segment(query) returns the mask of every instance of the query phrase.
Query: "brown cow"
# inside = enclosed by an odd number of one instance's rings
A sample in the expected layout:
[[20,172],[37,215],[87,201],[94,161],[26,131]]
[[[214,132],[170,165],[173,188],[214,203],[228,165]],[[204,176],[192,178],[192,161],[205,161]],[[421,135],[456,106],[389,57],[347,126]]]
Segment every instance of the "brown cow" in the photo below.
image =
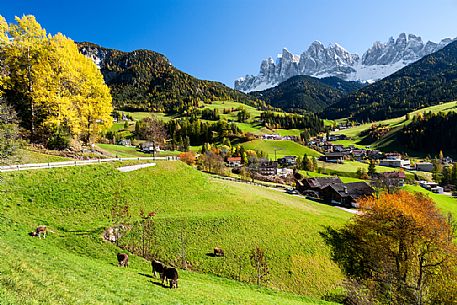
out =
[[223,249],[219,247],[215,247],[214,250],[214,256],[216,256],[223,257],[224,255],[224,251]]
[[128,254],[122,253],[118,253],[117,256],[118,263],[119,267],[128,267]]
[[32,236],[36,237],[37,235],[41,240],[41,236],[43,236],[43,238],[46,238],[47,231],[48,231],[46,226],[45,225],[41,225],[37,227],[36,230],[31,233],[31,237]]
[[154,259],[151,261],[152,271],[152,272],[155,277],[157,272],[160,275],[164,272],[165,266],[163,263]]
[[163,272],[161,275],[162,285],[164,285],[164,281],[168,280],[170,288],[178,288],[178,273],[175,267],[165,267]]

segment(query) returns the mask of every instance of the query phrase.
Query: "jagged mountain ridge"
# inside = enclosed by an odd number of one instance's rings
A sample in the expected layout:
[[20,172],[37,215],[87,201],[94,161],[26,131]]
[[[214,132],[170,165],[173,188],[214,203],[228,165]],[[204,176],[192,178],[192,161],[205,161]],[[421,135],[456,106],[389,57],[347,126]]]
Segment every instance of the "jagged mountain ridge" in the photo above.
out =
[[343,97],[338,101],[325,109],[324,114],[327,118],[333,119],[344,117],[348,117],[358,121],[375,121],[402,116],[411,111],[449,101],[457,100],[457,40],[434,53],[428,55],[381,80]]
[[262,61],[258,76],[248,75],[235,81],[235,89],[245,92],[266,90],[296,75],[307,75],[319,78],[333,76],[349,81],[371,82],[381,79],[416,61],[425,56],[441,49],[453,40],[449,38],[443,39],[440,43],[428,42],[424,43],[421,38],[412,34],[407,35],[403,33],[395,40],[392,36],[386,43],[376,42],[361,56],[349,52],[337,43],[331,44],[326,48],[320,41],[313,42],[307,50],[300,55],[294,55],[285,48],[275,61],[271,57]]
[[142,111],[176,112],[185,111],[187,106],[196,105],[201,101],[230,99],[254,106],[258,106],[262,103],[253,97],[230,88],[219,82],[202,80],[196,78],[175,68],[164,55],[148,50],[138,50],[127,52],[105,48],[89,42],[78,43],[80,52],[93,60],[100,69],[105,81],[110,88],[114,106],[118,109]]

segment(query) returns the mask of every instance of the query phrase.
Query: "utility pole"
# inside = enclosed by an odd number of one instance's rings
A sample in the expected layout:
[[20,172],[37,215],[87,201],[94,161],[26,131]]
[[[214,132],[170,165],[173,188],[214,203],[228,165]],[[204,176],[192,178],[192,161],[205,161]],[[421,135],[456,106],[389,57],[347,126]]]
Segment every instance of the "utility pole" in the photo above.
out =
[[283,149],[279,148],[275,148],[274,150],[274,154],[275,158],[274,161],[277,161],[277,156],[276,152]]

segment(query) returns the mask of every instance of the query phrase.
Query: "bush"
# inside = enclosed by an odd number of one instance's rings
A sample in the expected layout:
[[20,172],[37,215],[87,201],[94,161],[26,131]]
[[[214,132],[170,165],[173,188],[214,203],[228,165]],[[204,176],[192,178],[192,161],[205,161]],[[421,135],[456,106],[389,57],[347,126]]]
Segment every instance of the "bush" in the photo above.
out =
[[196,156],[194,152],[190,151],[186,152],[183,152],[179,154],[179,157],[181,161],[187,163],[185,164],[191,165],[195,164]]
[[48,138],[47,147],[48,149],[57,150],[62,150],[66,149],[70,147],[70,142],[71,138],[69,134],[59,131],[57,131]]

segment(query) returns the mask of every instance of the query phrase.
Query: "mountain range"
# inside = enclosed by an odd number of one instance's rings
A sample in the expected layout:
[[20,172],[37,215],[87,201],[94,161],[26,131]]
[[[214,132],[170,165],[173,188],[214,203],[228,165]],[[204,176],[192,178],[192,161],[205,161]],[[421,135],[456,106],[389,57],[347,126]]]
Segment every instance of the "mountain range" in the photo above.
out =
[[266,104],[253,97],[232,89],[219,82],[202,80],[196,78],[175,68],[164,55],[148,50],[138,50],[127,52],[105,48],[89,42],[78,43],[80,52],[93,60],[100,69],[105,81],[110,88],[114,106],[118,109],[138,111],[183,112],[187,110],[189,106],[196,106],[200,101],[221,100],[232,100],[258,107]]
[[457,40],[436,52],[428,55],[385,78],[343,97],[324,111],[324,115],[329,118],[349,117],[359,121],[368,121],[379,120],[401,116],[413,110],[430,106],[443,102],[457,100]]
[[437,43],[429,41],[425,43],[417,35],[401,33],[397,39],[391,37],[386,43],[376,42],[361,56],[349,52],[337,43],[331,44],[326,48],[319,40],[314,42],[300,55],[294,55],[285,48],[275,61],[271,57],[262,61],[258,75],[247,75],[235,81],[235,89],[245,92],[266,90],[296,75],[307,75],[320,78],[333,76],[350,81],[373,82],[386,77],[425,56],[441,49],[454,40],[446,38]]

